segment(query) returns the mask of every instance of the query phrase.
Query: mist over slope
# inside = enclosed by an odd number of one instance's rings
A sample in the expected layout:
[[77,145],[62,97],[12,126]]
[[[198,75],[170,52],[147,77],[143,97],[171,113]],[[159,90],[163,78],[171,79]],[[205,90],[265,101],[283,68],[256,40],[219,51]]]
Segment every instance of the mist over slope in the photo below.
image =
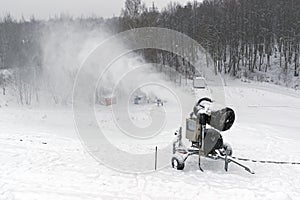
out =
[[[112,32],[104,26],[96,29],[83,29],[81,25],[63,21],[59,23],[55,22],[49,22],[42,28],[42,35],[39,39],[41,53],[43,56],[38,68],[34,67],[29,67],[22,70],[16,68],[9,70],[11,75],[9,79],[9,89],[7,89],[7,93],[12,96],[20,104],[60,104],[67,105],[72,103],[72,92],[77,73],[93,51],[97,49],[102,42],[113,36]],[[139,52],[130,52],[117,58],[108,66],[104,66],[100,60],[96,61],[99,68],[106,69],[104,74],[98,78],[92,70],[90,73],[91,78],[99,79],[98,89],[108,91],[112,93],[115,89],[120,96],[125,93],[132,93],[139,90],[145,90],[144,93],[154,96],[161,96],[165,92],[160,92],[157,86],[152,89],[141,87],[136,85],[137,82],[156,82],[161,81],[169,87],[175,89],[175,85],[171,83],[165,73],[171,73],[176,77],[181,76],[174,69],[166,68],[164,73],[158,73],[157,65],[147,64]],[[111,43],[109,49],[102,49],[106,52],[111,52],[119,48],[126,48],[131,45],[121,42]],[[85,83],[89,84],[89,77]],[[121,78],[126,78],[126,81],[122,81]]]

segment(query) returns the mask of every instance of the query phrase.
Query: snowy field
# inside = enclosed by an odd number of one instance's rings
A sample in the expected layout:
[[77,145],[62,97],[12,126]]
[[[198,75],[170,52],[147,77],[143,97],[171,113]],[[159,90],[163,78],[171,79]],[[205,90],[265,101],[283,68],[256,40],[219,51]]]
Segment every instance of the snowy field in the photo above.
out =
[[[15,199],[26,200],[41,199],[45,200],[76,199],[220,199],[268,199],[273,200],[300,199],[300,165],[280,165],[242,162],[255,171],[255,176],[232,164],[228,172],[223,171],[223,161],[203,160],[204,173],[198,169],[196,157],[188,159],[186,167],[183,171],[176,171],[169,166],[156,172],[145,174],[129,174],[117,172],[102,165],[92,158],[85,150],[81,143],[75,130],[72,109],[63,107],[48,108],[36,107],[23,107],[10,105],[6,106],[2,104],[0,110],[0,200],[10,200]],[[238,81],[231,81],[226,88],[226,104],[235,110],[237,118],[233,128],[223,134],[224,140],[232,144],[234,155],[253,159],[300,162],[300,93],[282,87],[256,83],[242,83]],[[149,143],[136,145],[120,140],[118,144],[130,151],[143,151],[143,148],[151,148],[156,144],[168,143],[174,139],[173,131],[180,125],[176,122],[168,125],[163,135],[156,140],[148,141]],[[158,113],[160,108],[153,105],[148,107],[142,106],[135,106],[131,112],[132,120],[141,125],[147,125],[147,112],[154,108]],[[102,114],[110,111],[108,107],[98,106],[95,111],[99,114],[98,120],[103,128],[113,132],[111,116]],[[193,105],[189,105],[191,110]]]

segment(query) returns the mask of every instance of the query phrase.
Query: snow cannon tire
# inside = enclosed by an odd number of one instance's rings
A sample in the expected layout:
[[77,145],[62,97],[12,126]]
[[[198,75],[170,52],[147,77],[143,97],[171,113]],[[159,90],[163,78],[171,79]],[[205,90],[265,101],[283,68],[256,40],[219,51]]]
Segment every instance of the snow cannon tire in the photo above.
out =
[[171,162],[172,166],[172,168],[179,170],[183,170],[185,166],[184,162],[180,161],[178,158],[174,157],[173,157]]
[[226,155],[228,156],[232,156],[233,152],[231,145],[227,144],[229,143],[225,143],[223,144],[223,148],[224,150]]

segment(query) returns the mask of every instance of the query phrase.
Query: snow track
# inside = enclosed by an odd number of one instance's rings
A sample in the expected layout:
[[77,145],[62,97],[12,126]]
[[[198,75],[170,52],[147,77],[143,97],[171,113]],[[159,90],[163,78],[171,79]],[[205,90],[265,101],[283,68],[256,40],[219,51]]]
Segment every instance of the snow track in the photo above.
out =
[[[169,166],[157,172],[148,174],[125,174],[110,169],[94,160],[83,148],[74,128],[72,116],[72,112],[68,110],[37,110],[18,109],[9,107],[0,109],[0,200],[65,199],[194,199],[264,199],[295,200],[300,199],[300,166],[253,163],[245,163],[257,173],[253,175],[234,165],[229,165],[229,172],[223,171],[224,165],[223,161],[203,160],[204,173],[198,170],[196,156],[188,159],[184,171],[176,171]],[[229,84],[226,88],[226,101],[236,112],[237,117],[236,122],[231,129],[223,134],[224,139],[232,144],[234,156],[265,160],[290,161],[300,162],[300,125],[299,121],[300,109],[292,109],[300,107],[300,95],[296,93],[289,95],[284,88],[251,84],[244,87]],[[143,115],[144,110],[140,107],[132,112],[133,120],[146,124],[144,120],[149,120]],[[149,145],[160,143],[163,145],[173,139],[173,134],[170,129],[170,134],[162,135],[159,140],[150,141]],[[98,120],[102,126],[113,132],[115,130],[111,127],[112,119],[106,114],[106,117]],[[121,146],[125,149],[138,151],[144,147],[147,151],[148,145],[145,146]],[[129,143],[120,141],[119,146]],[[107,108],[100,108],[103,113]],[[288,106],[291,108],[284,108],[279,106]],[[174,128],[171,124],[169,129]],[[265,107],[271,105],[275,107]],[[173,124],[175,128],[178,124]]]

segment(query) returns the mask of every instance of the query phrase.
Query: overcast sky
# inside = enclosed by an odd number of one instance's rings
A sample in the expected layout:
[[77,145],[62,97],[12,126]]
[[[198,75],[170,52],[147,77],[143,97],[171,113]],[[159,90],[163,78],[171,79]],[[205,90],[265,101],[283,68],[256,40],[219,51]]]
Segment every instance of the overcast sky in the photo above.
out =
[[[124,5],[125,0],[0,0],[0,13],[1,17],[9,13],[15,18],[19,19],[22,15],[28,19],[32,15],[39,19],[46,19],[50,16],[61,13],[67,13],[73,16],[80,16],[82,15],[87,16],[91,16],[93,13],[97,16],[107,17],[111,17],[114,15],[119,16],[120,12]],[[169,2],[169,0],[141,0],[148,6],[152,5],[152,1],[160,9],[166,6]],[[185,4],[189,0],[172,0],[181,4]]]

